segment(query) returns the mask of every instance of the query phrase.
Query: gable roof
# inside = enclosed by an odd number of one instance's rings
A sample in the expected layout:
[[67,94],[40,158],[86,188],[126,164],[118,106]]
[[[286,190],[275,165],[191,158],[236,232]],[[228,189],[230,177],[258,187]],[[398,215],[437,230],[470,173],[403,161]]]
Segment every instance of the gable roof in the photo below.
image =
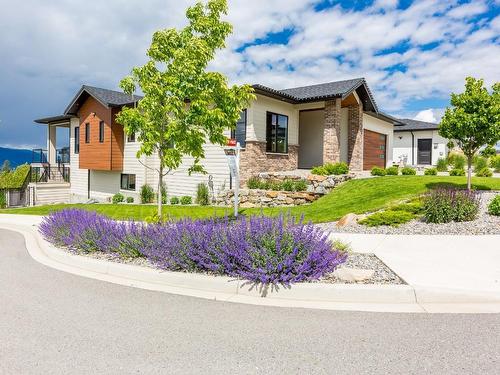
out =
[[365,110],[378,113],[378,108],[371,92],[364,78],[358,78],[354,79],[346,80],[292,88],[279,90],[267,87],[259,84],[253,85],[253,87],[257,93],[268,96],[295,104],[338,98],[344,99],[355,91],[363,102]]
[[399,125],[395,126],[394,130],[395,132],[400,131],[409,131],[430,130],[436,130],[439,128],[439,124],[421,121],[417,120],[409,119],[398,119],[399,121],[402,125]]
[[90,86],[84,84],[64,112],[64,115],[76,115],[80,106],[89,96],[94,98],[104,106],[108,108],[113,107],[120,107],[126,105],[132,104],[139,101],[143,97],[135,95],[133,96],[117,91],[111,90]]

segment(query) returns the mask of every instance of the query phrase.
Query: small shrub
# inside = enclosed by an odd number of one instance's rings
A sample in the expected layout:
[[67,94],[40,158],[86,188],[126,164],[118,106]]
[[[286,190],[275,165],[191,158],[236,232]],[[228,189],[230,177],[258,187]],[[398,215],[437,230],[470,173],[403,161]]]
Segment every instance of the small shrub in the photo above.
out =
[[192,204],[192,197],[190,196],[182,196],[180,200],[181,205],[188,205]]
[[427,222],[434,223],[447,223],[453,221],[459,222],[466,221],[470,221],[476,218],[479,211],[479,196],[473,191],[453,189],[436,189],[427,194],[424,200],[424,216]]
[[126,202],[129,203],[129,204],[134,203],[134,198],[130,196],[126,198]]
[[167,198],[167,189],[165,184],[162,184],[161,189],[162,200],[162,204],[167,204],[168,199]]
[[327,173],[323,166],[315,166],[317,167],[313,167],[311,171],[311,174],[318,175],[327,175]]
[[250,177],[247,182],[247,187],[250,189],[259,189],[261,185],[261,182],[259,178],[257,177]]
[[404,175],[416,175],[416,170],[413,168],[407,166],[407,167],[402,168],[401,172],[403,176]]
[[290,179],[285,179],[281,185],[280,188],[285,191],[290,191],[288,192],[294,191],[295,187],[294,181]]
[[349,168],[346,162],[340,162],[338,163],[327,163],[322,166],[318,166],[313,168],[311,172],[312,174],[321,175],[340,175],[349,173]]
[[125,198],[121,193],[116,193],[112,198],[112,202],[113,204],[117,204],[123,202],[124,202]]
[[449,171],[449,175],[452,176],[465,176],[465,170],[463,169],[453,169]]
[[500,155],[497,155],[490,158],[490,167],[493,168],[496,173],[500,173]]
[[4,190],[0,190],[0,207],[1,209],[5,208],[7,203],[6,202],[6,195]]
[[437,175],[437,169],[435,168],[427,168],[426,170],[425,168],[424,175],[431,175],[433,176]]
[[399,168],[396,166],[392,166],[386,169],[386,174],[389,175],[398,175],[399,173]]
[[154,193],[153,189],[150,185],[146,184],[145,184],[141,186],[140,193],[140,199],[142,204],[152,203],[154,199]]
[[466,159],[463,155],[459,153],[453,152],[448,155],[448,164],[454,169],[464,169],[466,163]]
[[363,225],[371,227],[380,226],[398,226],[408,222],[415,218],[415,215],[409,212],[401,210],[402,211],[395,211],[389,210],[375,213],[370,215],[364,219],[358,222]]
[[295,185],[294,190],[298,192],[305,191],[307,190],[307,186],[308,186],[306,181],[304,180],[297,180],[296,182],[295,180]]
[[419,214],[423,212],[423,203],[420,201],[413,201],[415,202],[402,203],[395,206],[390,207],[389,210],[392,211],[403,211],[408,212],[414,214]]
[[488,167],[488,160],[485,158],[481,156],[477,155],[475,155],[473,159],[473,167],[475,172],[481,171],[482,170]]
[[196,203],[199,205],[205,206],[209,204],[210,199],[209,198],[209,190],[207,185],[203,183],[201,183],[197,185]]
[[484,167],[476,172],[476,176],[479,177],[492,177],[493,173],[492,172],[488,167]]
[[175,196],[174,196],[170,198],[170,204],[173,205],[178,205],[180,202],[179,198]]
[[386,170],[382,168],[377,167],[373,167],[371,170],[371,175],[374,176],[385,176],[386,174]]
[[488,213],[492,215],[499,216],[500,216],[500,194],[498,195],[496,195],[490,202],[488,206]]
[[437,163],[436,167],[437,171],[442,172],[446,172],[448,169],[448,164],[447,160],[443,158],[439,158],[437,161]]

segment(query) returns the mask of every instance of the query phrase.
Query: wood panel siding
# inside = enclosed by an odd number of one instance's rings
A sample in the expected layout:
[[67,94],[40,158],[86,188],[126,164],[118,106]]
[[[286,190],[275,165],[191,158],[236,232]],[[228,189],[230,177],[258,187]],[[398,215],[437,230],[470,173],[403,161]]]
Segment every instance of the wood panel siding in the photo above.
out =
[[376,166],[376,167],[385,168],[386,164],[386,157],[387,135],[364,129],[364,144],[363,167],[365,170],[369,170]]
[[[121,171],[123,167],[123,152],[124,144],[123,127],[115,122],[114,118],[118,111],[115,109],[107,108],[90,96],[83,104],[78,112],[80,120],[80,143],[79,166],[81,169],[85,169],[107,171]],[[99,122],[104,121],[104,142],[99,142]],[[86,143],[85,124],[90,124],[90,142]]]

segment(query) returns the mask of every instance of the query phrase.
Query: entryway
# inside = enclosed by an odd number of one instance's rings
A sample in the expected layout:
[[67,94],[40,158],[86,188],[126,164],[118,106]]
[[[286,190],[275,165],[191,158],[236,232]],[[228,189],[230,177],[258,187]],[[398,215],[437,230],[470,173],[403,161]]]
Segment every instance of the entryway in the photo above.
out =
[[387,135],[364,129],[364,135],[363,166],[364,170],[370,170],[374,167],[386,168],[386,151]]
[[417,144],[417,164],[422,165],[431,165],[432,161],[432,139],[418,139]]

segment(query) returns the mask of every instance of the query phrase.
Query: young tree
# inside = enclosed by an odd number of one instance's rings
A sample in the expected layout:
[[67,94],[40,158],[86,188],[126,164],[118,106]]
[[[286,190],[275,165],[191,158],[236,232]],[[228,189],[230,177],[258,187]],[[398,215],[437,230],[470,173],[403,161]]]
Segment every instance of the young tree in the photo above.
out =
[[470,191],[471,185],[472,165],[473,157],[483,145],[494,144],[500,140],[500,83],[494,83],[491,95],[483,85],[484,83],[482,79],[477,80],[471,77],[466,77],[465,92],[451,95],[451,108],[447,108],[439,126],[439,134],[444,137],[449,139],[453,139],[463,152],[467,158],[468,171],[467,178],[467,187]]
[[0,170],[0,174],[2,172],[9,172],[11,168],[10,163],[10,161],[8,160],[4,160],[4,161]]
[[187,10],[188,25],[182,30],[168,29],[155,32],[147,54],[149,61],[143,66],[134,68],[131,75],[123,79],[120,84],[125,93],[132,95],[139,86],[144,96],[133,108],[129,107],[123,109],[117,116],[118,123],[122,124],[128,134],[135,133],[141,143],[137,157],[144,155],[150,156],[156,154],[159,160],[159,166],[156,170],[158,177],[158,216],[162,214],[162,191],[163,177],[181,166],[183,157],[190,156],[194,160],[188,172],[205,172],[200,162],[205,157],[203,145],[207,142],[224,146],[227,141],[223,131],[234,127],[242,111],[254,97],[253,90],[250,85],[228,86],[226,77],[220,73],[207,70],[208,64],[214,57],[216,51],[225,47],[225,40],[232,31],[232,25],[220,19],[227,13],[227,0],[209,0],[207,4],[198,3]]

